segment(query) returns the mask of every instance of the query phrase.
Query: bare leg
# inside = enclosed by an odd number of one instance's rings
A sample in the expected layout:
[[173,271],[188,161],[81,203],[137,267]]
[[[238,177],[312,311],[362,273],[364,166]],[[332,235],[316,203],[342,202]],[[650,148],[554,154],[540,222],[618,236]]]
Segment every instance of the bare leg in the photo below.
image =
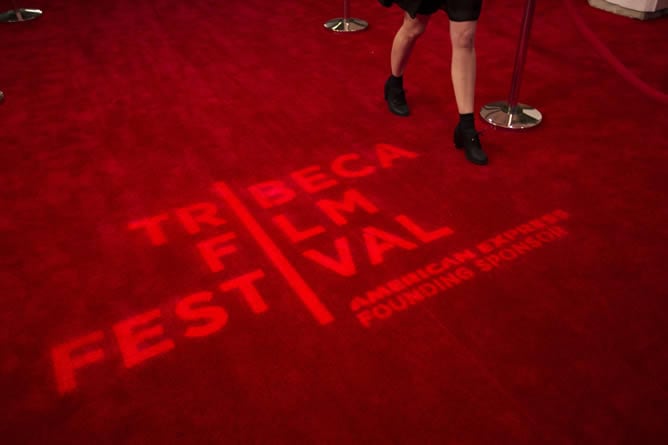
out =
[[456,147],[464,150],[467,159],[471,162],[478,165],[484,165],[488,163],[488,158],[479,141],[478,133],[475,129],[473,113],[474,104],[476,73],[476,56],[474,42],[477,21],[455,22],[450,20],[450,32],[452,47],[451,76],[456,101],[460,117],[460,121],[455,130],[454,141]]
[[393,42],[390,56],[391,68],[391,76],[386,80],[384,91],[384,96],[386,100],[390,111],[395,114],[401,116],[408,116],[410,112],[405,96],[405,92],[403,88],[403,75],[414,46],[419,36],[423,34],[426,29],[429,19],[429,15],[418,15],[413,20],[408,13],[404,13],[404,17],[402,25],[395,35]]
[[452,48],[451,73],[453,87],[458,110],[460,114],[473,113],[474,104],[476,73],[476,56],[474,42],[477,21],[458,22],[450,21],[450,33]]
[[402,27],[397,32],[393,41],[391,53],[391,67],[392,75],[399,77],[403,75],[414,46],[419,36],[423,34],[426,29],[430,16],[426,15],[417,15],[415,19],[411,18],[409,14],[405,12]]

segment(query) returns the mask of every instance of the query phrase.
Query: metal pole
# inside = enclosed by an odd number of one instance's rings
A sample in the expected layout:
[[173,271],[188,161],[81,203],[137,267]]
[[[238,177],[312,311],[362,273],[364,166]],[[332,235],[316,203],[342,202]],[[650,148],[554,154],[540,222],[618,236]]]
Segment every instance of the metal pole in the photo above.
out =
[[526,59],[529,38],[533,20],[533,16],[535,9],[535,0],[529,0],[526,5],[522,24],[522,28],[519,42],[516,53],[514,70],[509,97],[509,105],[513,107],[517,105],[521,83],[521,79]]
[[42,11],[37,9],[19,8],[17,5],[15,0],[12,0],[13,9],[0,14],[0,23],[11,23],[22,22],[32,20],[40,17],[43,13]]
[[0,103],[3,102],[4,98],[4,94],[1,90],[0,92]]
[[368,26],[367,22],[358,18],[349,18],[349,0],[344,0],[343,5],[343,17],[331,19],[324,23],[324,27],[332,31],[339,32],[354,32],[366,29]]
[[533,16],[535,9],[535,0],[527,0],[525,6],[521,32],[515,58],[515,62],[508,102],[494,102],[486,105],[482,108],[480,113],[483,119],[493,125],[513,129],[522,129],[534,127],[542,121],[542,114],[532,106],[520,103],[518,101],[522,75],[526,59],[529,38],[533,20]]

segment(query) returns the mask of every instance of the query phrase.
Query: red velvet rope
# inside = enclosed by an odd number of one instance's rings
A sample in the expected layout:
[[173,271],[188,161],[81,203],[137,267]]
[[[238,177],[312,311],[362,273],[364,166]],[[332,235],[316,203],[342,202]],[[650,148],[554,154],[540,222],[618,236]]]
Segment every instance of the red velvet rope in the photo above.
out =
[[642,93],[665,104],[668,104],[668,94],[662,92],[654,88],[643,81],[639,78],[620,61],[601,41],[587,26],[582,18],[577,12],[573,4],[572,0],[565,0],[566,7],[577,27],[579,31],[599,53],[617,72],[626,81]]

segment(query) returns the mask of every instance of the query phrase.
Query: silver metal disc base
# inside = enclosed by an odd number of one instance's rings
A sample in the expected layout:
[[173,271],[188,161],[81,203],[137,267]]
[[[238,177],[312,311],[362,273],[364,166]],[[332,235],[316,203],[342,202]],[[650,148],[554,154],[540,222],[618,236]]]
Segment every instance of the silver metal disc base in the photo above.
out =
[[39,17],[43,14],[41,10],[35,9],[30,9],[20,8],[18,9],[10,10],[6,12],[0,14],[0,23],[11,23],[27,21],[35,19]]
[[542,114],[532,106],[524,104],[518,104],[514,107],[510,107],[509,103],[504,101],[489,103],[481,108],[480,115],[484,120],[493,125],[505,128],[514,129],[524,129],[534,127],[541,123],[542,119]]
[[368,27],[368,23],[366,21],[356,18],[350,18],[346,19],[342,18],[337,18],[327,21],[324,25],[324,27],[332,31],[339,32],[354,32],[363,30]]

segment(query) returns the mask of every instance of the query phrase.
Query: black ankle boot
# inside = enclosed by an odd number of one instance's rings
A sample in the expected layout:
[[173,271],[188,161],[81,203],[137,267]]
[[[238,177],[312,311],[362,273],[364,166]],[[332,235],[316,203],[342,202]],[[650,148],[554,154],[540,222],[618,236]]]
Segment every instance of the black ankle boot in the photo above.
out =
[[390,111],[395,114],[401,116],[408,116],[410,113],[405,96],[405,92],[402,86],[393,85],[389,77],[385,84],[384,93],[384,97],[387,102]]
[[454,143],[456,148],[460,149],[464,149],[466,157],[472,163],[479,165],[486,165],[488,162],[488,158],[482,147],[478,136],[479,134],[475,129],[471,130],[461,130],[459,125],[455,128],[454,137]]

